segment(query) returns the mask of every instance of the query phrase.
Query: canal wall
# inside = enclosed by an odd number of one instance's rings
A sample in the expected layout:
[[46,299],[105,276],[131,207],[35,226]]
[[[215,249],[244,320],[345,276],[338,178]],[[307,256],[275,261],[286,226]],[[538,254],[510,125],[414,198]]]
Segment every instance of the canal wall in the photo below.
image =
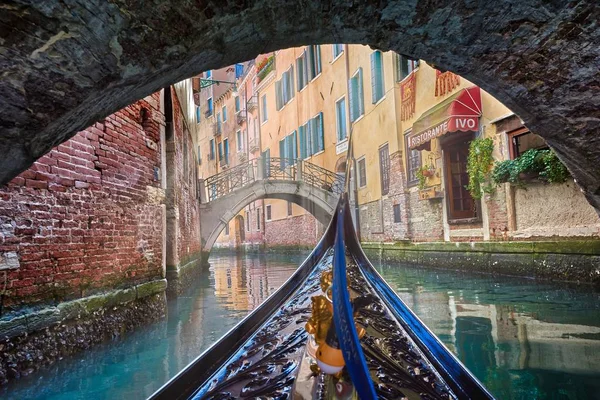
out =
[[161,279],[123,289],[111,291],[57,304],[58,305],[23,310],[4,315],[0,319],[0,385],[29,374],[43,366],[51,365],[62,358],[86,349],[95,344],[117,338],[147,323],[162,318],[166,315],[166,302],[165,291],[167,284],[166,280]]
[[499,242],[459,242],[455,243],[441,242],[412,243],[408,242],[394,243],[384,243],[366,242],[362,243],[363,250],[372,261],[405,263],[421,266],[504,275],[508,275],[547,280],[576,282],[600,286],[600,240],[573,241]]

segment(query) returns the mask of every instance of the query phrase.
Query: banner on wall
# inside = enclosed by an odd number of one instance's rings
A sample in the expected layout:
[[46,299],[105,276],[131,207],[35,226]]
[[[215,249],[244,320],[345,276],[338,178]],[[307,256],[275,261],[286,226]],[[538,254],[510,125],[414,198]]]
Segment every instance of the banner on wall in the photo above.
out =
[[452,91],[459,86],[460,82],[460,76],[453,73],[449,71],[443,72],[436,70],[436,75],[435,96],[442,96]]
[[402,82],[401,87],[401,120],[404,121],[409,119],[413,116],[415,112],[416,98],[416,75],[413,73],[406,79]]

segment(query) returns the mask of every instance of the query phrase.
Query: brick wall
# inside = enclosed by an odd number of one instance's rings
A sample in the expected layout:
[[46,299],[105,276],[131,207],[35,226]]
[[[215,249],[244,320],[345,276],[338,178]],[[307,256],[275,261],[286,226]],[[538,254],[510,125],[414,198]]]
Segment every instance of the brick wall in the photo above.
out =
[[266,222],[265,231],[265,243],[267,247],[274,246],[314,246],[318,241],[323,231],[321,224],[309,213],[304,215]]
[[84,296],[100,288],[124,286],[160,277],[162,273],[162,191],[154,169],[160,167],[160,127],[164,122],[158,93],[121,110],[81,132],[42,157],[30,168],[0,190],[0,261],[0,280],[6,280],[5,307],[15,307],[23,303],[49,302]]
[[[390,180],[389,193],[380,200],[378,200],[360,205],[359,209],[360,231],[362,241],[393,241],[406,239],[408,232],[408,214],[406,200],[407,196],[406,194],[404,170],[402,160],[402,153],[399,151],[390,155]],[[400,205],[400,222],[394,222],[394,205]]]
[[175,200],[178,223],[177,244],[178,260],[183,264],[198,256],[201,251],[200,216],[197,178],[198,180],[197,162],[193,150],[194,146],[190,132],[184,118],[180,102],[174,89],[172,88],[174,129],[175,161]]
[[417,242],[436,241],[440,241],[444,239],[443,224],[443,200],[438,199],[434,200],[420,200],[418,190],[413,189],[409,191],[407,198],[409,235],[410,240]]

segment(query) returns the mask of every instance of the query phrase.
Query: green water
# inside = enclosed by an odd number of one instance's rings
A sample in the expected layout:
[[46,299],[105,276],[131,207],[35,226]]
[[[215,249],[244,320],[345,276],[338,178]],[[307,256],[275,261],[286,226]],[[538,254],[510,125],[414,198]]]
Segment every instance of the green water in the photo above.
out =
[[[588,289],[567,288],[525,280],[400,266],[377,266],[380,272],[401,297],[488,388],[500,399],[600,399],[600,295]],[[118,340],[93,348],[85,353],[57,363],[0,390],[0,399],[145,399],[227,331],[285,281],[302,260],[302,256],[272,255],[262,256],[219,256],[211,259],[211,267],[188,292],[168,304],[168,318]]]

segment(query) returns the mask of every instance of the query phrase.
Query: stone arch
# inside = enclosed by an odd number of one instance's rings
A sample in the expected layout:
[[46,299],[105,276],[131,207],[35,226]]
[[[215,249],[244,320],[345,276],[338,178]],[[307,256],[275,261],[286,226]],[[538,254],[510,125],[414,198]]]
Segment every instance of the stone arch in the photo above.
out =
[[332,193],[302,182],[282,180],[271,180],[267,181],[257,181],[218,199],[205,204],[201,205],[201,231],[203,252],[209,253],[219,235],[231,219],[235,218],[238,213],[249,204],[257,200],[266,199],[278,199],[292,202],[304,208],[320,222],[327,226],[337,206],[338,197]]
[[307,44],[342,43],[365,44],[383,50],[392,50],[431,62],[439,69],[456,72],[488,91],[520,116],[531,130],[541,135],[569,168],[592,205],[600,211],[600,138],[597,134],[600,124],[597,66],[600,62],[600,47],[594,45],[600,33],[600,7],[596,0],[580,0],[576,2],[531,0],[408,2],[401,1],[349,2],[344,0],[296,2],[266,0],[255,2],[159,2],[155,8],[141,2],[105,2],[92,9],[80,1],[67,8],[58,0],[46,0],[17,5],[3,11],[10,27],[3,32],[0,59],[8,79],[0,80],[0,153],[8,156],[0,158],[0,184],[5,183],[32,164],[35,160],[82,129],[133,102],[185,77],[252,58],[260,53]]

